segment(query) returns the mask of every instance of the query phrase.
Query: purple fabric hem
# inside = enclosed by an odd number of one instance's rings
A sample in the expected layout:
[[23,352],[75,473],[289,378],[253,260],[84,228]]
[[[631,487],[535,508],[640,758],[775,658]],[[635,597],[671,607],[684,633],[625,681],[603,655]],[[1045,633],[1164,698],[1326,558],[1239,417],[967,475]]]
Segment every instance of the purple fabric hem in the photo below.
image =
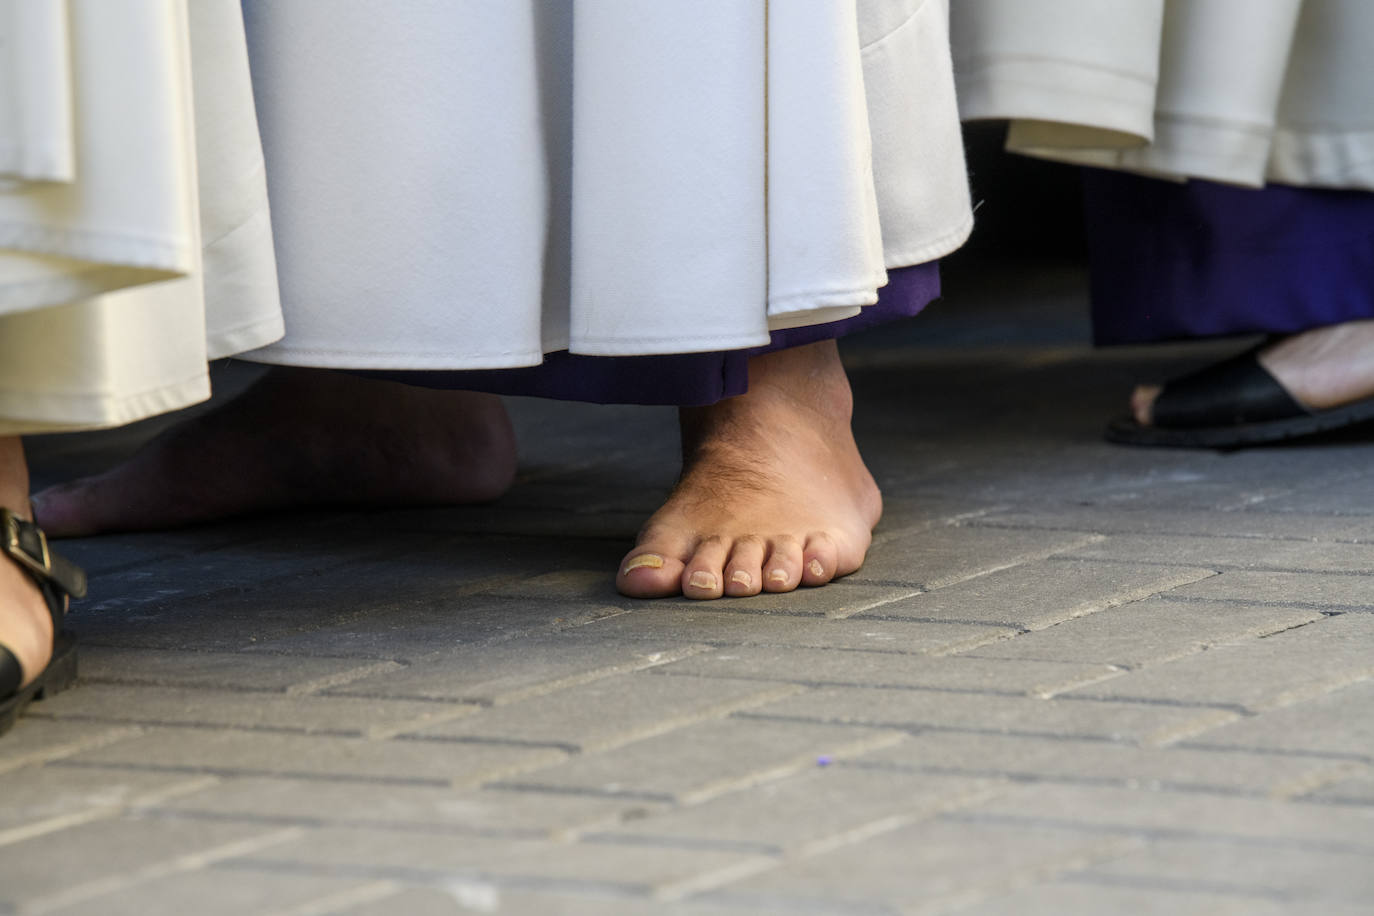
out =
[[1260,190],[1196,180],[1181,184],[1110,171],[1086,169],[1084,177],[1086,220],[1090,252],[1094,339],[1099,345],[1124,344],[1257,333],[1287,334],[1346,321],[1374,318],[1374,193],[1272,185]]
[[703,406],[746,392],[748,384],[747,361],[754,355],[840,337],[887,322],[916,315],[940,293],[938,261],[889,270],[889,283],[879,291],[879,301],[851,319],[772,332],[769,345],[751,349],[660,356],[600,357],[571,354],[565,351],[547,354],[539,367],[496,370],[415,371],[358,371],[353,374],[439,389],[459,389],[507,395],[520,395],[608,404]]

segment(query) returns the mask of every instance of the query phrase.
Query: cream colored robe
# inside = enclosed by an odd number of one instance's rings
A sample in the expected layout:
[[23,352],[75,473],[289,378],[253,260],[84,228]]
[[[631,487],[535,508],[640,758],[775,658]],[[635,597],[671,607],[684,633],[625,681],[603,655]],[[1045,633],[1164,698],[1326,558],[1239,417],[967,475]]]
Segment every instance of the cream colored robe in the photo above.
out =
[[189,24],[187,3],[142,0],[0,0],[0,434],[118,425],[207,398],[206,359],[264,345],[282,334],[264,176],[237,0],[193,0]]
[[1294,185],[1374,190],[1374,3],[1366,0],[952,0],[952,34],[961,112],[965,119],[1012,118],[1006,146],[1012,151],[1061,161],[1122,169],[1174,180],[1195,177],[1247,186],[1275,182]]

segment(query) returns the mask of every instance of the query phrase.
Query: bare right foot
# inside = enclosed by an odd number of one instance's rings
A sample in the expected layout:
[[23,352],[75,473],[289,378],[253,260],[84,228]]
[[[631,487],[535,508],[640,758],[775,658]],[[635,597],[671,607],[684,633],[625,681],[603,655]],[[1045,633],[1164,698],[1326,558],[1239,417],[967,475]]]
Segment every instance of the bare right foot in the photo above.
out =
[[860,455],[851,430],[852,395],[834,340],[751,357],[748,392],[711,406],[681,411],[685,468],[676,489],[644,527],[633,550],[623,560],[616,581],[620,592],[633,597],[660,597],[679,594],[695,599],[748,596],[823,585],[860,568],[882,510],[881,494]]
[[383,506],[464,504],[494,500],[510,486],[515,472],[515,434],[498,397],[479,393],[427,389],[326,370],[277,368],[232,402],[163,432],[124,463],[102,474],[51,487],[33,496],[35,515],[51,536],[81,536],[105,532],[170,528],[269,510],[327,504]]

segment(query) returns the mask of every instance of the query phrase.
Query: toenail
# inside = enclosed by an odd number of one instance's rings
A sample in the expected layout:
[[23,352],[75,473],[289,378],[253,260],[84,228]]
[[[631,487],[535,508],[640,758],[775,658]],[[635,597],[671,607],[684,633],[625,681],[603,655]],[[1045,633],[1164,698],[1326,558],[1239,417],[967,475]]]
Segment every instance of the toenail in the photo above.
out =
[[770,572],[768,577],[770,582],[781,584],[787,584],[789,580],[789,576],[785,570],[779,569],[775,569]]
[[736,570],[731,576],[731,582],[737,584],[747,587],[751,586],[752,582],[752,577],[746,572],[742,570]]
[[627,561],[622,571],[622,575],[627,575],[632,571],[639,568],[661,568],[664,564],[663,558],[657,555],[651,554],[641,554]]
[[702,589],[714,589],[716,586],[716,577],[711,573],[703,571],[692,572],[688,583],[692,587]]
[[808,568],[812,575],[818,577],[822,577],[824,574],[824,569],[821,563],[817,559],[813,559],[808,563]]

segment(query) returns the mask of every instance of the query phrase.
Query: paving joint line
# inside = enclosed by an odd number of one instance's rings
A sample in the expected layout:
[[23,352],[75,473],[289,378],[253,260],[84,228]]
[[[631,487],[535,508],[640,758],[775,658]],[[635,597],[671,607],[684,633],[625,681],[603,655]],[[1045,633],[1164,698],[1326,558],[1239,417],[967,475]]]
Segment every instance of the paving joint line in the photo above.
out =
[[122,762],[54,760],[48,766],[84,769],[215,776],[222,778],[266,778],[310,782],[335,783],[352,783],[368,785],[413,786],[451,789],[453,781],[433,778],[372,776],[363,774],[340,774],[239,767],[220,767]]
[[[1270,536],[1257,534],[1229,533],[1220,534],[1198,531],[1166,530],[1143,530],[1109,531],[1098,530],[1095,532],[1108,539],[1118,537],[1203,538],[1221,540],[1238,540],[1271,541],[1283,543],[1314,543],[1312,538],[1296,536]],[[1082,527],[1003,523],[992,520],[974,520],[969,527],[1022,531],[1054,531],[1073,532],[1082,531]],[[1321,544],[1341,544],[1359,546],[1366,546],[1371,542],[1363,540],[1340,539],[1316,540]],[[1061,559],[1091,559],[1115,562],[1132,562],[1110,558],[1079,558],[1065,557]],[[1237,512],[1236,515],[1251,514],[1263,514],[1280,518],[1284,513],[1251,513]],[[1363,518],[1367,516],[1336,516],[1343,518]]]
[[1281,849],[1297,849],[1320,852],[1367,854],[1374,853],[1374,844],[1361,844],[1335,840],[1312,840],[1274,836],[1259,836],[1184,828],[1172,828],[1113,822],[1094,822],[1030,815],[999,814],[992,812],[961,812],[938,815],[940,819],[972,824],[1000,825],[1014,827],[1046,827],[1086,833],[1138,836],[1156,840],[1196,840]]
[[1347,613],[1366,613],[1374,611],[1374,605],[1348,605],[1294,601],[1276,601],[1241,598],[1177,595],[1161,593],[1158,599],[1174,603],[1219,604],[1225,605],[1285,609],[1311,610],[1321,613],[1325,616],[1337,616]]
[[1148,783],[1152,790],[1227,798],[1241,798],[1259,800],[1279,800],[1271,791],[1233,787],[1217,784],[1180,782],[1164,779],[1143,780],[1132,777],[1115,777],[951,767],[934,765],[873,764],[854,763],[855,767],[895,772],[1001,780],[1021,785],[1047,784],[1093,788],[1111,788],[1134,789],[1143,781]]
[[1089,870],[1066,875],[1062,878],[1066,883],[1100,887],[1117,887],[1176,893],[1199,893],[1217,896],[1270,900],[1275,902],[1288,903],[1313,899],[1312,895],[1295,893],[1278,888],[1253,886],[1226,882],[1183,880],[1158,876],[1111,875]]
[[1059,562],[1090,562],[1103,564],[1166,567],[1188,566],[1209,569],[1216,575],[1228,572],[1283,573],[1304,575],[1361,578],[1370,578],[1374,573],[1362,570],[1315,569],[1309,567],[1277,566],[1216,562],[1203,560],[1199,563],[1186,563],[1146,557],[1129,558],[1085,556],[1076,556],[1069,554],[1059,554],[1044,558],[1048,561]]
[[98,714],[70,713],[52,713],[46,710],[26,712],[28,718],[53,722],[87,722],[107,724],[136,726],[142,729],[178,729],[202,731],[237,732],[344,738],[365,738],[369,736],[357,729],[328,729],[297,726],[198,721],[152,720],[122,718]]
[[1354,762],[1374,766],[1374,754],[1366,754],[1351,752],[1325,751],[1257,746],[1216,744],[1207,742],[1183,741],[1174,744],[1176,748],[1220,753],[1239,752],[1260,755],[1300,757],[1325,760]]
[[168,808],[155,805],[130,807],[131,812],[150,819],[215,823],[237,823],[263,826],[294,827],[313,829],[375,830],[394,833],[462,837],[484,839],[541,841],[550,839],[550,831],[534,828],[493,828],[473,827],[458,823],[411,821],[392,821],[362,818],[340,818],[294,815],[267,815],[258,813],[219,811],[189,808]]
[[216,869],[315,877],[338,877],[397,881],[406,885],[445,889],[456,879],[485,882],[499,888],[518,890],[549,891],[568,891],[590,895],[613,896],[623,899],[647,899],[653,891],[649,885],[591,879],[557,878],[524,874],[497,874],[474,868],[432,868],[343,863],[319,864],[279,859],[260,859],[242,857],[226,859],[213,864]]

